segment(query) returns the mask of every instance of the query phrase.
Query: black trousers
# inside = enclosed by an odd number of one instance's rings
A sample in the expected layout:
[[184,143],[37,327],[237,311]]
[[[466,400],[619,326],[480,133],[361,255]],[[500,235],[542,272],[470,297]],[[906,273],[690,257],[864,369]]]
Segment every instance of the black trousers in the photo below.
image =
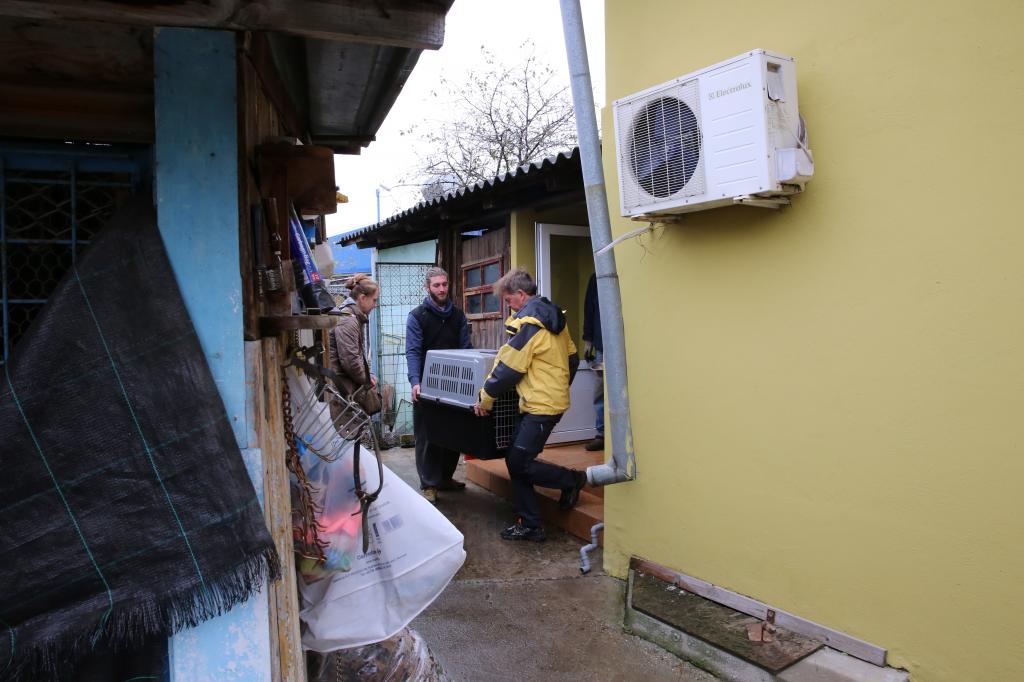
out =
[[560,419],[562,415],[540,415],[524,414],[518,421],[512,444],[506,455],[506,461],[514,493],[514,502],[516,513],[524,526],[539,528],[543,525],[533,485],[556,489],[572,488],[575,484],[575,478],[571,470],[560,466],[536,460],[537,456],[541,453],[551,432]]
[[420,480],[421,489],[436,488],[443,482],[451,479],[457,467],[460,456],[459,452],[428,443],[426,432],[426,419],[417,403],[414,403],[413,411],[416,465]]

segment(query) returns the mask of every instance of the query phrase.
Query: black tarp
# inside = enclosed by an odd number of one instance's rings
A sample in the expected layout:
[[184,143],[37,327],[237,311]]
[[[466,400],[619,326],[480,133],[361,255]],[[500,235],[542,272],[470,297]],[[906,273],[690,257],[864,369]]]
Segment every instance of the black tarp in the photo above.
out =
[[219,614],[252,595],[267,580],[278,576],[278,560],[224,407],[177,286],[156,225],[151,199],[141,198],[121,211],[60,283],[48,303],[12,353],[0,379],[0,679],[76,678],[75,670],[104,669],[93,660],[108,651],[128,662],[132,651]]

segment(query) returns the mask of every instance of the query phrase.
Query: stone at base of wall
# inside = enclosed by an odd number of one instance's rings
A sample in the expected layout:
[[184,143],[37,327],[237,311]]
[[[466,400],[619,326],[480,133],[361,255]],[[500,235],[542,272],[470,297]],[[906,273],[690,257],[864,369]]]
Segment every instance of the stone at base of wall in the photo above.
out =
[[827,647],[822,649],[775,675],[710,644],[635,610],[627,603],[624,625],[627,631],[657,644],[665,649],[722,679],[734,682],[909,682],[909,673],[897,669],[879,667]]

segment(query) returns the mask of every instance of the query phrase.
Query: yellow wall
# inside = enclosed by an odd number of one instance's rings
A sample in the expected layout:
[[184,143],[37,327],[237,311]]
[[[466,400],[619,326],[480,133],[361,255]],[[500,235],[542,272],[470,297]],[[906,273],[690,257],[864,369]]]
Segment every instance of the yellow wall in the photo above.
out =
[[[592,251],[589,247],[589,240],[556,237],[557,243],[552,245],[552,268],[553,288],[552,299],[566,311],[573,340],[582,350],[583,307],[587,283],[594,270]],[[588,225],[588,219],[585,204],[560,207],[541,211],[524,209],[513,212],[510,219],[511,259],[512,267],[522,267],[536,276],[535,223],[547,223],[569,225]]]
[[[888,648],[890,664],[910,669],[916,680],[1024,680],[1024,642],[1018,625],[1024,590],[1024,234],[1019,214],[1024,143],[1024,2],[793,2],[777,7],[750,0],[727,2],[607,0],[607,88],[610,101],[759,46],[797,57],[800,101],[816,160],[816,177],[791,207],[778,212],[739,206],[694,214],[646,240],[646,254],[634,240],[616,248],[623,292],[633,426],[639,478],[606,491],[606,568],[621,577],[631,554],[645,557]],[[605,166],[616,235],[636,225],[619,217],[610,105],[604,112]]]
[[535,231],[536,213],[526,209],[512,212],[510,222],[510,234],[511,244],[510,249],[511,267],[525,269],[532,273],[535,271]]
[[535,241],[535,224],[539,222],[572,225],[588,225],[588,219],[585,205],[577,204],[544,210],[522,209],[512,212],[510,220],[511,246],[511,259],[513,267],[521,267],[533,273],[536,268]]
[[577,347],[582,349],[583,317],[585,294],[590,275],[595,271],[590,239],[570,236],[551,236],[551,267],[552,277],[551,300],[560,306],[566,313],[570,336]]

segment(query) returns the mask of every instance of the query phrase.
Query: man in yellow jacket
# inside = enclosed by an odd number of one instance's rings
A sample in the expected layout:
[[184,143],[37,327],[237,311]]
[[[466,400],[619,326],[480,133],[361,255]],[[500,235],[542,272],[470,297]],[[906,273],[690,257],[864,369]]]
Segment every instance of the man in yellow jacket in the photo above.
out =
[[517,521],[501,532],[501,537],[508,540],[544,541],[546,538],[533,486],[562,489],[559,505],[565,510],[574,507],[586,482],[585,473],[536,460],[553,429],[569,406],[569,387],[579,363],[576,348],[568,332],[564,312],[546,298],[536,296],[537,288],[528,272],[518,269],[507,272],[495,285],[494,290],[513,311],[505,323],[510,339],[499,349],[495,363],[480,392],[474,411],[479,416],[488,416],[496,399],[513,388],[518,390],[520,412],[512,442],[505,457],[514,492]]

